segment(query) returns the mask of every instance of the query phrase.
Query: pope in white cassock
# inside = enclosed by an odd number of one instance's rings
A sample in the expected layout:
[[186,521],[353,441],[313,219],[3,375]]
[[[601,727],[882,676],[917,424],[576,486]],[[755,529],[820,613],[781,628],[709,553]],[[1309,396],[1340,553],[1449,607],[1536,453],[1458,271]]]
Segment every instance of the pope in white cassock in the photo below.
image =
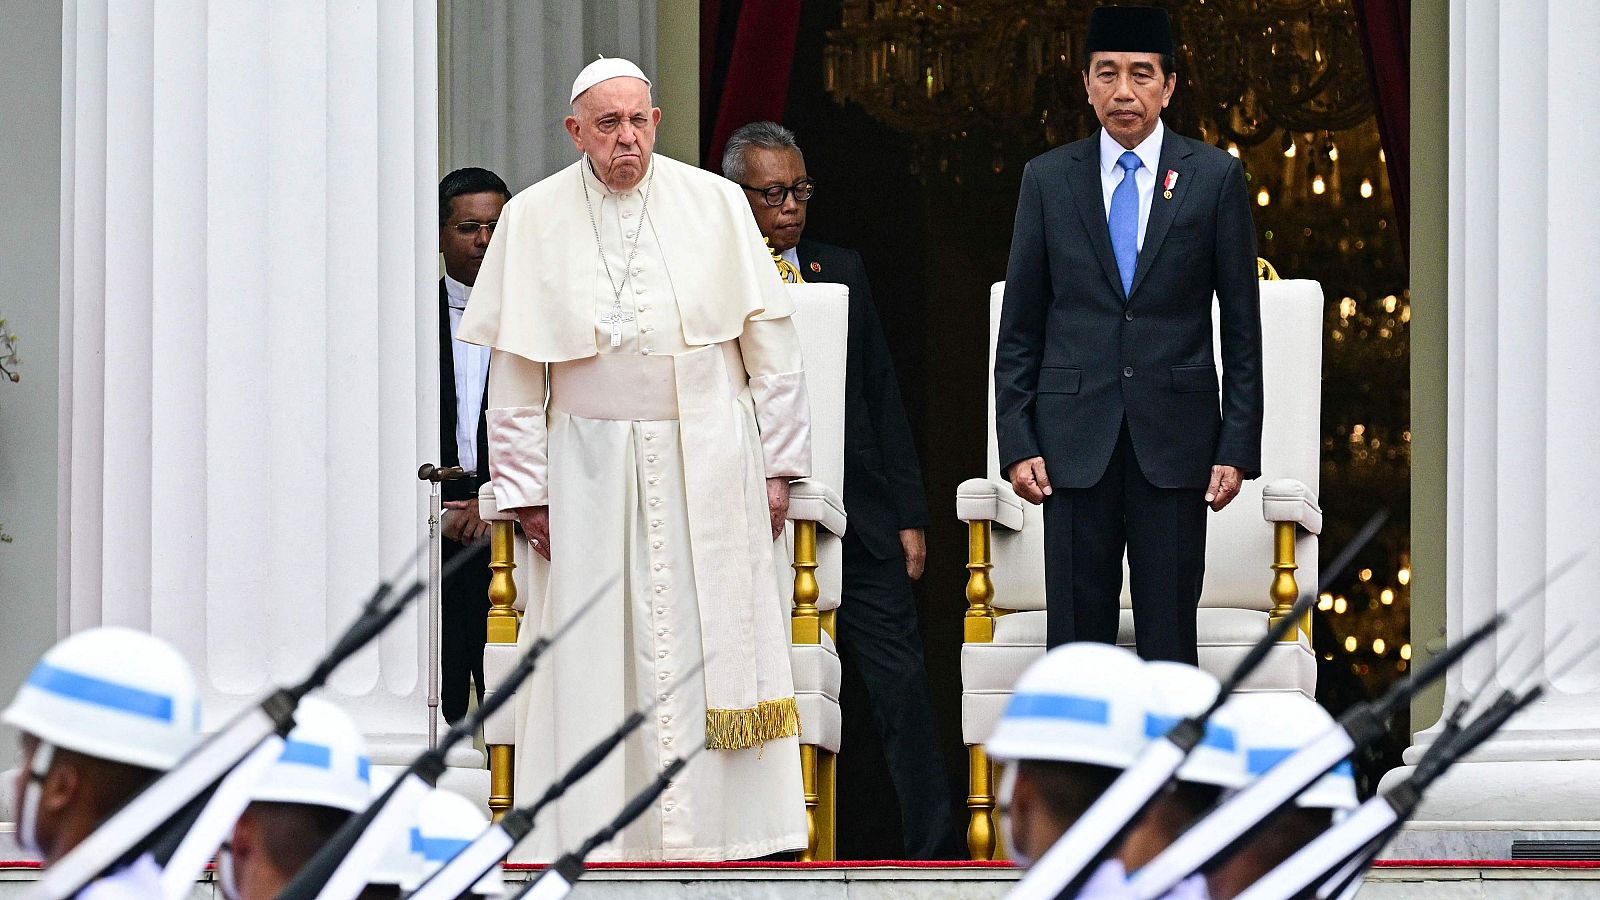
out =
[[[758,857],[805,846],[806,832],[785,599],[779,592],[781,557],[773,548],[786,513],[789,480],[810,474],[809,409],[792,307],[740,188],[720,177],[652,153],[661,111],[652,105],[648,78],[625,59],[601,59],[578,75],[566,127],[581,155],[578,162],[528,188],[506,204],[459,329],[460,339],[494,348],[488,392],[489,460],[498,507],[514,513],[541,556],[521,633],[525,642],[564,623],[593,595],[607,593],[519,693],[515,772],[517,796],[532,799],[634,709],[658,703],[643,729],[539,821],[519,857],[550,861],[603,825],[674,757],[707,747],[642,818],[598,857],[635,860],[720,860]],[[679,682],[703,661],[704,673]]]

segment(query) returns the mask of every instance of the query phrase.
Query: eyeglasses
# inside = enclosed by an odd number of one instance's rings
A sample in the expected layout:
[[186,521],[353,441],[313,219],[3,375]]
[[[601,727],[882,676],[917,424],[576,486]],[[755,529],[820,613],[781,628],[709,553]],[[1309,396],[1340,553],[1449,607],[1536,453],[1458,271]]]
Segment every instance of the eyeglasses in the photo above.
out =
[[816,185],[815,180],[807,178],[791,186],[776,185],[765,188],[758,188],[743,184],[739,184],[744,190],[754,192],[762,195],[766,204],[772,207],[782,206],[786,201],[788,196],[791,192],[798,203],[806,203],[814,196]]
[[498,224],[498,220],[482,223],[475,221],[469,220],[452,225],[446,226],[451,228],[459,234],[466,237],[475,237],[480,230],[487,229],[492,236]]

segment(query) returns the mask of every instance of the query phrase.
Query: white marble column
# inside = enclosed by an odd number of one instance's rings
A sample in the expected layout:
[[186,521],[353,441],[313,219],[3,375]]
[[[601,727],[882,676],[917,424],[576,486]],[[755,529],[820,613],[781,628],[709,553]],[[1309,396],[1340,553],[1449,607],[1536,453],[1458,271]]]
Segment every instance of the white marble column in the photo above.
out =
[[[1591,90],[1600,73],[1600,6],[1583,0],[1539,0],[1521,3],[1453,0],[1450,10],[1449,440],[1447,622],[1452,641],[1540,580],[1545,572],[1582,549],[1591,551],[1581,564],[1513,618],[1489,649],[1475,654],[1449,678],[1447,704],[1485,689],[1496,691],[1518,673],[1534,669],[1555,680],[1546,698],[1435,787],[1418,818],[1417,831],[1468,831],[1444,855],[1478,855],[1509,850],[1509,838],[1493,839],[1491,833],[1600,830],[1600,656],[1560,675],[1555,669],[1594,643],[1600,564],[1595,520],[1600,504],[1600,208],[1596,199],[1600,153],[1600,113]],[[1413,762],[1432,737],[1433,729],[1419,734],[1406,759]]]
[[445,135],[440,147],[444,171],[466,166],[482,166],[498,173],[516,192],[569,164],[578,157],[561,123],[570,112],[569,93],[575,75],[598,55],[628,57],[654,79],[658,76],[656,62],[657,0],[527,0],[487,3],[477,0],[444,0],[441,45],[442,104]]
[[[437,105],[435,0],[69,0],[64,4],[60,472],[62,626],[69,631],[104,623],[147,629],[178,644],[198,670],[209,724],[277,684],[302,677],[384,573],[394,571],[425,532],[425,496],[413,474],[419,462],[437,456],[438,429],[429,416],[437,393]],[[335,675],[331,692],[378,742],[414,742],[427,731],[423,618],[412,613]]]

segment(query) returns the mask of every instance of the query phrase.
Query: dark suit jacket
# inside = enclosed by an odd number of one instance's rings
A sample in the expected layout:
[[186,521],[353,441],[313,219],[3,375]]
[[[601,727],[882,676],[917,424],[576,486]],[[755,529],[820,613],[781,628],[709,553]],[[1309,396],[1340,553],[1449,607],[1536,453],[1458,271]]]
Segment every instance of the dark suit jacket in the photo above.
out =
[[[457,408],[454,377],[454,363],[448,299],[443,279],[441,277],[439,310],[440,320],[440,375],[441,467],[460,465],[459,452],[456,442]],[[441,492],[444,500],[474,499],[478,489],[488,478],[488,452],[486,420],[487,386],[484,392],[484,404],[478,416],[477,445],[478,471],[460,479],[441,483]]]
[[[1125,418],[1137,459],[1146,479],[1159,488],[1206,488],[1213,463],[1237,466],[1248,478],[1259,475],[1263,402],[1260,316],[1254,231],[1241,163],[1226,153],[1166,129],[1144,244],[1138,256],[1131,292],[1125,297],[1112,249],[1100,177],[1099,134],[1048,152],[1030,161],[1023,174],[994,363],[997,438],[1002,471],[1021,459],[1043,456],[1053,486],[1086,489],[1101,479]],[[1219,408],[1211,323],[1212,292],[1219,297],[1223,373]],[[1168,170],[1178,173],[1170,201],[1162,196]]]
[[847,540],[853,534],[871,554],[883,560],[903,554],[898,534],[901,529],[926,527],[928,515],[917,452],[865,269],[858,252],[803,239],[796,248],[802,278],[808,282],[841,283],[849,288],[849,307],[845,402],[846,415],[844,500],[848,516]]

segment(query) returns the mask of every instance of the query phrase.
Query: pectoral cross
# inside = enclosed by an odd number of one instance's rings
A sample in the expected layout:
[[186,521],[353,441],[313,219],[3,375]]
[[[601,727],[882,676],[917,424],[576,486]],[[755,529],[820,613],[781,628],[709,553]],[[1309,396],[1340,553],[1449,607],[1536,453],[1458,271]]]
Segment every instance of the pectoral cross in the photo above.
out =
[[622,338],[621,328],[624,323],[632,322],[635,318],[634,314],[625,311],[620,307],[620,302],[616,302],[611,312],[599,321],[610,326],[610,347],[620,347]]

